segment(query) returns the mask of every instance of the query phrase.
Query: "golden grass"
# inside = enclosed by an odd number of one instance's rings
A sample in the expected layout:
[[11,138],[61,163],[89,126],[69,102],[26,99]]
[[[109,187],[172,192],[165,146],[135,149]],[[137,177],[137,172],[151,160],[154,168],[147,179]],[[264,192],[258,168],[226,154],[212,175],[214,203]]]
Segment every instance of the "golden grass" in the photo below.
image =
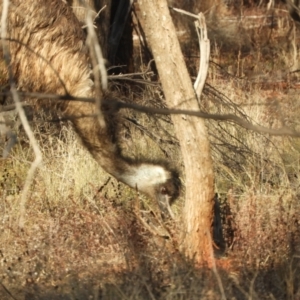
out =
[[[1,161],[1,192],[0,217],[1,261],[0,270],[1,282],[0,293],[1,299],[10,299],[8,292],[17,299],[127,299],[218,299],[222,296],[216,278],[210,270],[195,268],[192,263],[184,260],[179,253],[178,236],[180,224],[165,224],[171,238],[167,239],[152,235],[136,217],[134,205],[137,195],[105,174],[81,145],[69,127],[63,127],[58,137],[40,138],[43,155],[43,162],[36,174],[26,205],[25,227],[21,231],[17,225],[20,191],[32,158],[30,147],[16,147],[9,158]],[[287,296],[294,300],[299,291],[298,279],[299,267],[299,233],[297,179],[291,184],[289,175],[296,174],[299,155],[298,142],[293,139],[264,136],[244,130],[234,125],[209,121],[208,126],[211,136],[216,173],[216,191],[220,194],[223,211],[223,232],[225,240],[226,256],[217,260],[217,269],[227,297],[262,299],[280,299]],[[228,95],[239,108],[256,122],[269,125],[274,116],[267,111],[270,107],[247,104],[265,102],[263,89],[252,89],[244,98],[242,92],[236,88],[236,82],[232,81],[231,85],[218,83],[218,88]],[[143,133],[132,133],[133,140],[140,141],[143,149],[137,149],[133,156],[146,155],[144,147],[157,153],[152,141],[141,141]],[[218,106],[210,104],[212,109],[223,113],[234,108],[223,104]],[[145,202],[146,211],[153,211],[153,204]],[[146,126],[146,119],[139,122]]]

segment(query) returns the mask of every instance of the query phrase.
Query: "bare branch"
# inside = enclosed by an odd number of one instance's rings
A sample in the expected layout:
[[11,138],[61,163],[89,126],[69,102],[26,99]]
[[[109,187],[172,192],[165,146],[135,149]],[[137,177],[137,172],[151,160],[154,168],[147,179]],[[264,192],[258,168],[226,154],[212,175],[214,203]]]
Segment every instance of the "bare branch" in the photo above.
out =
[[[101,101],[113,111],[117,111],[126,108],[132,109],[147,114],[172,115],[185,115],[203,118],[203,119],[207,119],[224,122],[232,122],[244,128],[258,133],[262,133],[277,136],[281,136],[300,137],[300,132],[285,126],[278,128],[271,128],[251,123],[250,121],[233,114],[212,114],[201,111],[197,111],[177,109],[157,108],[139,105],[137,104],[123,102],[116,99],[109,98]],[[75,96],[67,95],[61,96],[53,94],[33,93],[19,92],[19,96],[26,97],[38,98],[38,99],[74,101],[89,102],[93,103],[96,101],[92,98],[74,97]],[[89,117],[94,117],[97,115],[84,115],[79,117],[69,117],[65,119],[59,119],[62,120],[66,120]],[[0,95],[10,95],[12,92],[0,92]],[[5,105],[0,111],[8,111]],[[10,110],[15,108],[15,105],[9,105]],[[29,105],[28,103],[20,102],[20,105]]]
[[200,53],[201,53],[200,60],[199,72],[198,73],[197,78],[194,84],[194,88],[199,102],[204,86],[207,76],[209,64],[210,50],[210,42],[207,36],[207,31],[205,19],[203,13],[199,13],[199,16],[197,21],[195,21],[195,25],[199,41]]
[[194,89],[196,93],[199,102],[203,89],[207,76],[209,64],[210,50],[210,42],[207,35],[207,29],[204,14],[200,12],[198,15],[193,14],[182,9],[172,8],[175,11],[179,13],[184,14],[190,17],[198,19],[194,22],[199,41],[200,55],[201,53],[200,60],[199,71],[196,80],[194,84]]
[[172,7],[170,7],[170,8],[179,13],[187,15],[196,19],[200,18],[199,17],[198,15],[188,12],[184,10]]
[[209,119],[217,121],[227,121],[232,122],[246,129],[254,131],[258,133],[263,133],[272,135],[277,136],[283,136],[300,137],[300,132],[294,130],[288,127],[274,128],[270,128],[259,125],[254,124],[242,118],[232,114],[222,114],[224,115],[207,113],[200,111],[183,110],[173,109],[167,109],[148,107],[116,101],[115,105],[119,107],[119,109],[124,108],[130,108],[143,113],[164,114],[183,115],[187,115],[191,116],[200,117],[204,119]]

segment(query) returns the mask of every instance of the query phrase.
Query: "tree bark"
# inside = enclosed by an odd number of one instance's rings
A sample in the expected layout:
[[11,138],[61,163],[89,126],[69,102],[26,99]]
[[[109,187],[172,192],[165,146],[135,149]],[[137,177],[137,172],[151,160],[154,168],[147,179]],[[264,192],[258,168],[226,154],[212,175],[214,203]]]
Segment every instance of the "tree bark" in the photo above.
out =
[[[182,243],[183,250],[187,257],[194,259],[196,263],[205,263],[210,261],[211,253],[211,228],[213,216],[214,179],[212,162],[208,137],[204,121],[201,119],[188,116],[174,116],[172,118],[180,144],[185,168],[185,176],[186,196],[183,214]],[[176,34],[175,28],[172,22],[166,0],[139,0],[139,18],[141,22],[148,42],[152,51],[160,78],[167,103],[169,107],[192,110],[199,110],[197,99],[184,60]]]

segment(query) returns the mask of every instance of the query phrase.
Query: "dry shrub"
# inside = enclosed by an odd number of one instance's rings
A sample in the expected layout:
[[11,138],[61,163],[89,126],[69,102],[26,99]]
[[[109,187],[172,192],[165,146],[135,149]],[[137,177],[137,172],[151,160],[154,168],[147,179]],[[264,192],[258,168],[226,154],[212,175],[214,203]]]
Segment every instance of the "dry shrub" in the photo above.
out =
[[[26,205],[25,227],[21,230],[18,226],[20,192],[33,156],[32,150],[24,145],[15,148],[9,159],[0,161],[1,165],[7,170],[1,180],[1,184],[4,189],[0,191],[1,244],[0,248],[1,264],[0,270],[1,282],[4,288],[0,290],[1,299],[6,299],[10,293],[15,297],[24,297],[28,299],[70,299],[69,297],[84,299],[101,296],[112,299],[133,295],[142,299],[153,293],[159,293],[154,286],[162,285],[163,270],[169,262],[161,261],[161,272],[156,269],[152,256],[159,252],[164,258],[170,260],[170,254],[165,247],[166,242],[161,238],[156,242],[151,241],[151,234],[137,219],[133,212],[133,204],[139,200],[137,193],[121,185],[102,171],[94,160],[78,142],[73,131],[67,126],[63,126],[58,137],[54,135],[45,140],[42,132],[35,128],[34,130],[39,140],[43,155],[43,162],[36,173]],[[9,185],[14,187],[16,178],[20,178],[20,189],[8,189]],[[145,287],[144,280],[153,286],[150,291]]]
[[236,198],[231,194],[228,200],[231,211],[234,221],[234,238],[231,247],[232,251],[239,254],[245,264],[260,267],[272,266],[281,264],[300,251],[299,245],[300,237],[300,221],[298,216],[299,206],[299,199],[292,195],[288,195],[286,190],[282,195],[272,195],[271,193],[263,195],[255,193],[246,195]]
[[[299,255],[300,227],[299,211],[298,172],[299,150],[297,140],[286,137],[275,137],[246,130],[231,122],[219,122],[211,120],[207,122],[212,148],[216,178],[216,191],[220,197],[223,228],[223,236],[226,252],[229,257],[234,257],[237,265],[242,265],[246,273],[239,274],[239,278],[246,281],[253,277],[253,291],[259,291],[259,296],[263,295],[258,283],[265,284],[265,290],[272,290],[272,285],[266,278],[271,274],[279,276],[276,280],[282,279],[279,274],[288,271],[287,265],[292,264],[292,268],[299,270],[299,264],[292,258]],[[299,121],[297,99],[287,94],[279,88],[275,91],[265,90],[260,86],[247,81],[232,79],[226,82],[221,79],[214,78],[208,83],[219,88],[218,90],[208,87],[201,103],[202,109],[214,113],[224,114],[232,113],[253,123],[272,128],[280,127],[284,125],[297,129]],[[274,294],[282,295],[284,288],[282,284],[277,291],[273,290]],[[289,284],[295,283],[298,279],[294,275]]]

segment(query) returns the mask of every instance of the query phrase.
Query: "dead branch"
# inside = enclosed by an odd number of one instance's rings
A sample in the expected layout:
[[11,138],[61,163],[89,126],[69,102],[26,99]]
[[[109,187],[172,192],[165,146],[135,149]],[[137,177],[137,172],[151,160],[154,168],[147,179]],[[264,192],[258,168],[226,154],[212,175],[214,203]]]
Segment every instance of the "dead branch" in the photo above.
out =
[[[113,111],[117,111],[126,108],[132,109],[147,114],[172,115],[184,115],[198,117],[205,119],[207,119],[224,122],[232,122],[244,128],[258,133],[274,135],[275,136],[281,136],[300,137],[300,132],[285,126],[278,128],[271,128],[252,123],[249,121],[233,114],[212,114],[201,111],[197,111],[177,109],[157,108],[139,105],[138,104],[126,103],[113,98],[102,100],[102,102]],[[70,95],[63,95],[63,96],[52,94],[18,92],[20,97],[27,97],[40,99],[55,100],[78,101],[95,103],[94,98],[75,97]],[[60,121],[87,117],[95,117],[95,115],[84,115],[79,117],[69,117],[60,119]],[[10,105],[9,109],[0,107],[0,112],[15,109],[16,105]],[[0,95],[11,95],[11,92],[0,92]],[[28,103],[20,101],[20,105],[28,105]]]
[[198,19],[194,22],[199,42],[200,53],[200,57],[199,70],[196,80],[194,84],[194,89],[196,93],[199,102],[202,93],[207,76],[209,64],[210,50],[210,42],[207,35],[207,29],[204,14],[200,12],[198,15],[193,14],[182,9],[172,8],[175,11],[179,13],[184,14],[190,17]]
[[195,25],[198,37],[200,50],[200,61],[199,70],[196,81],[195,81],[194,85],[194,89],[198,98],[199,103],[200,99],[204,86],[207,76],[209,64],[210,50],[210,42],[207,36],[207,30],[206,25],[205,18],[203,13],[199,13],[199,15],[197,21],[195,21]]

